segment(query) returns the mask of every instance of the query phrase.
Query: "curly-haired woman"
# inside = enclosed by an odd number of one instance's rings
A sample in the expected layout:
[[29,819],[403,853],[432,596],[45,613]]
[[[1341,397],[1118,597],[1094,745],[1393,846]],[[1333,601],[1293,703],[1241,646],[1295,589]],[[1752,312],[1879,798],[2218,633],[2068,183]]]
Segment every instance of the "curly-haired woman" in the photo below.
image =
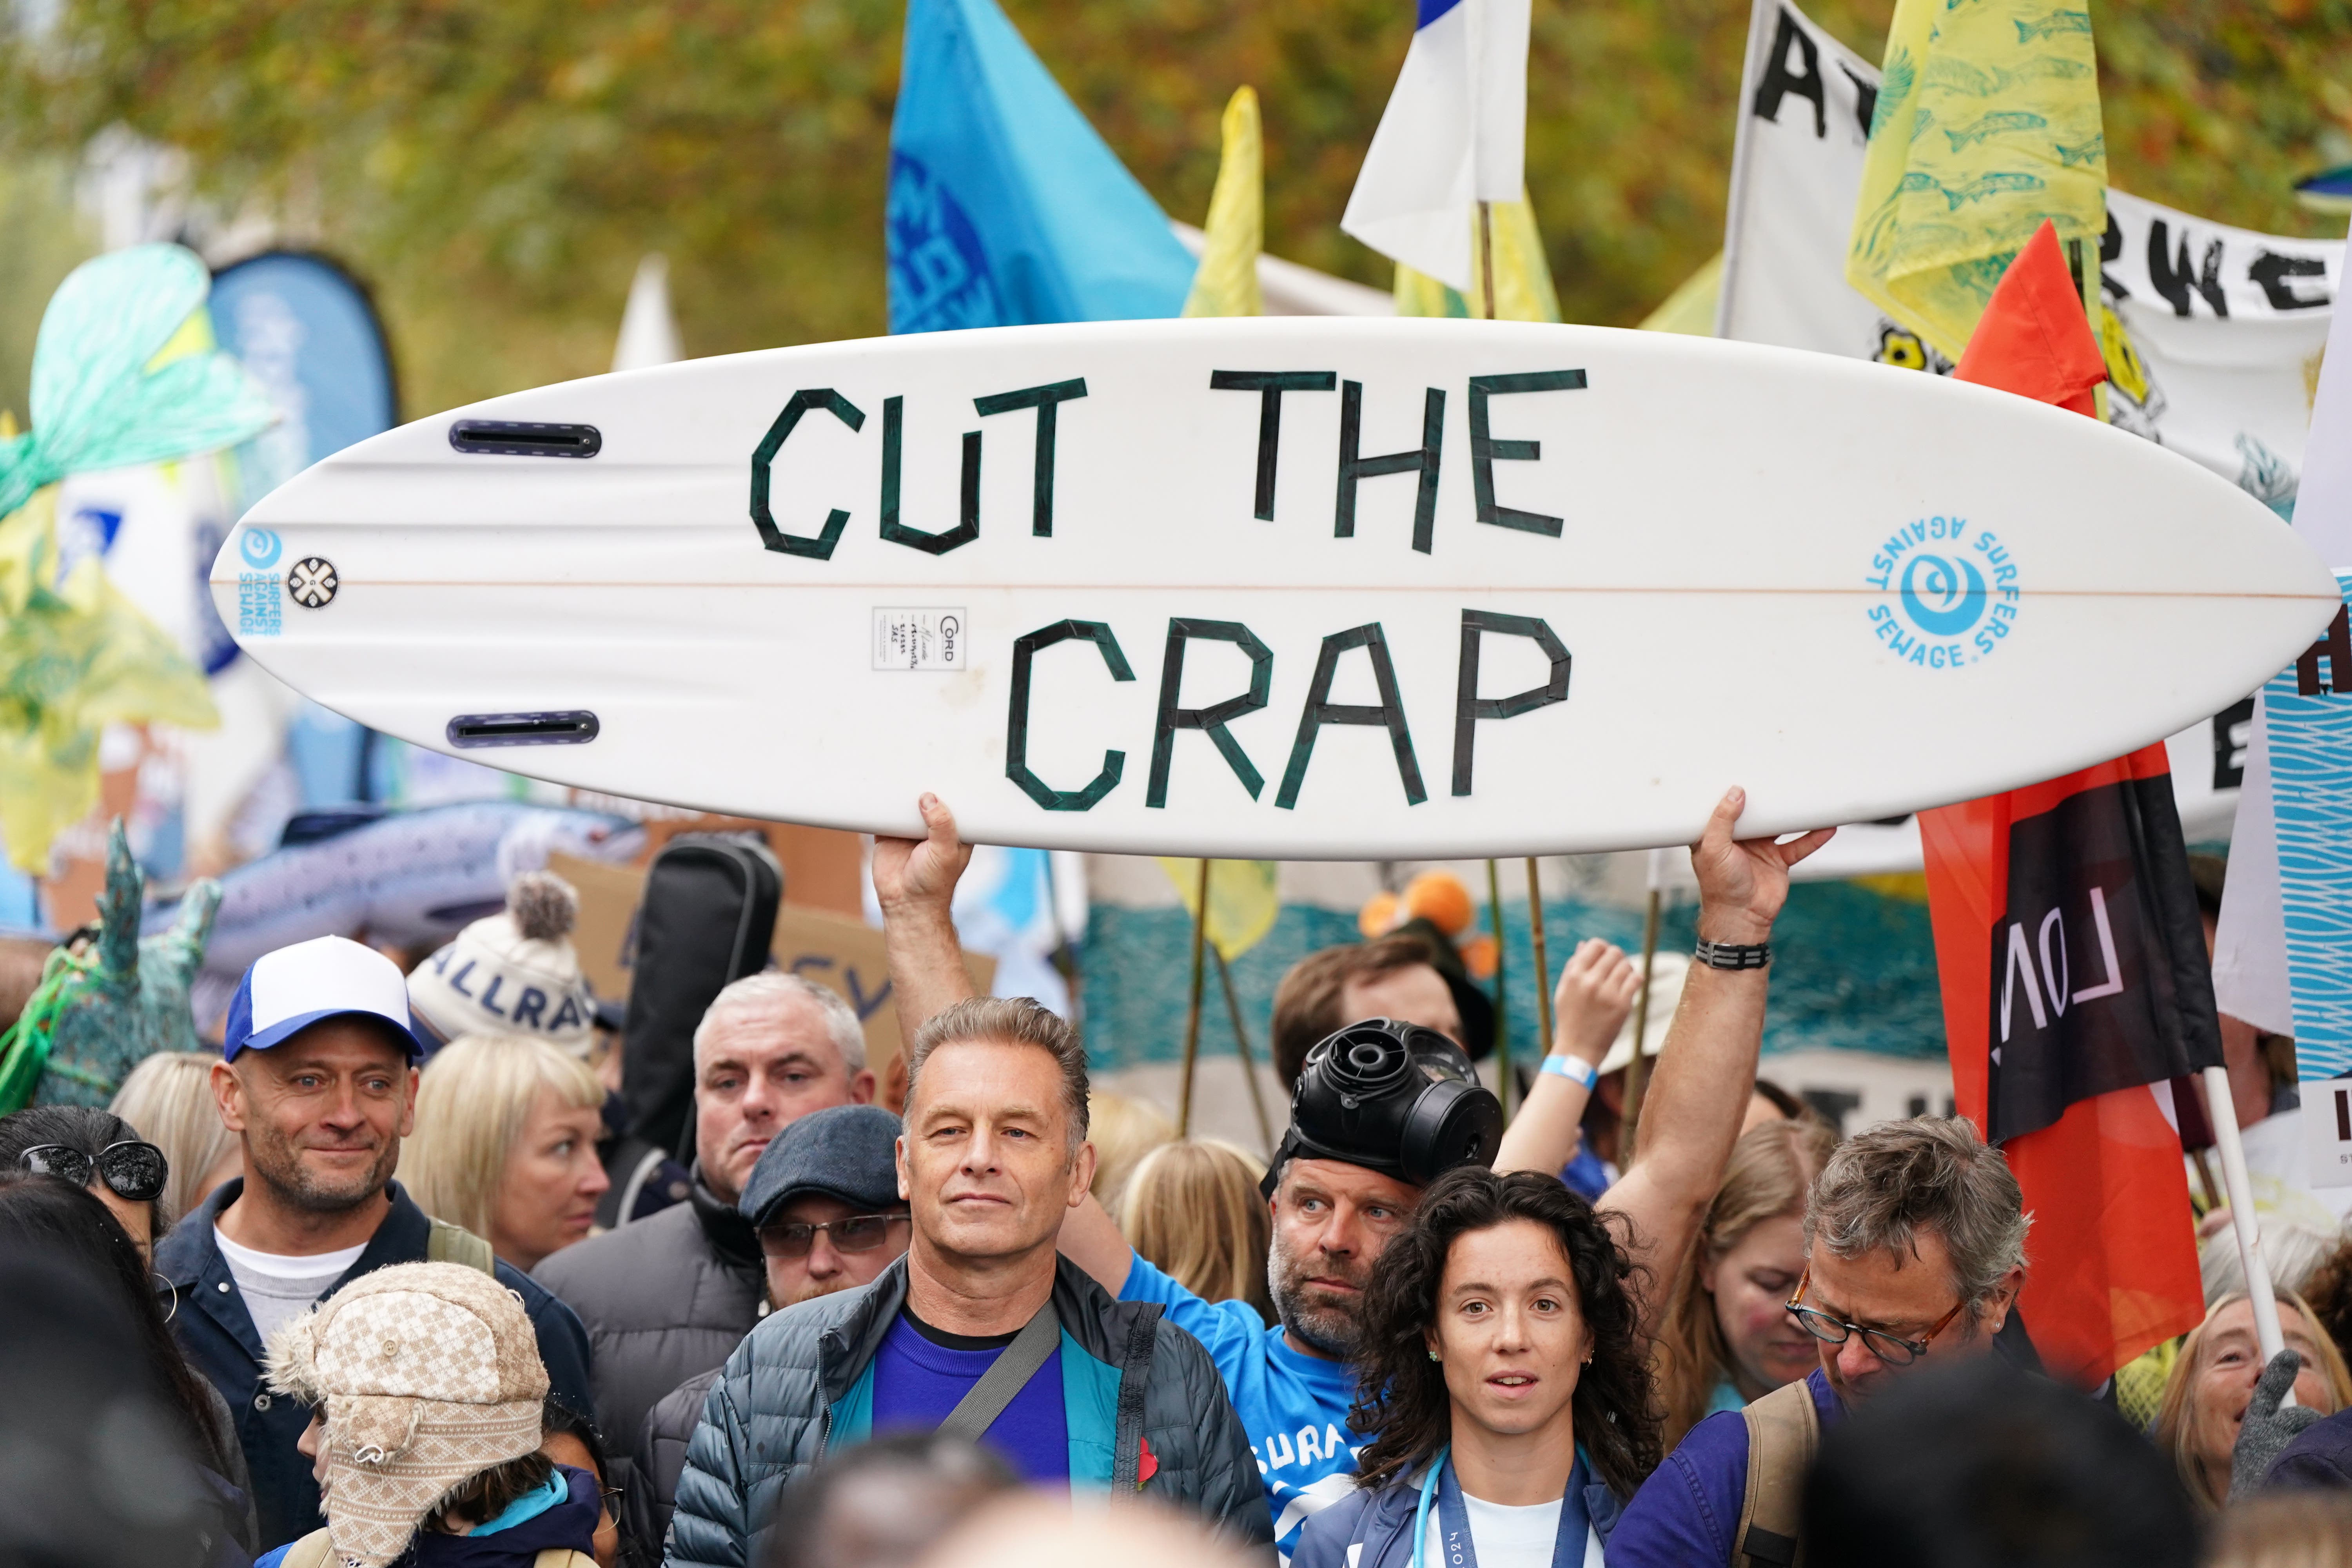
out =
[[1652,1383],[1622,1243],[1585,1200],[1547,1174],[1460,1168],[1431,1184],[1407,1228],[1388,1244],[1365,1300],[1363,1348],[1357,1364],[1362,1393],[1350,1425],[1371,1438],[1359,1453],[1358,1490],[1308,1520],[1292,1568],[1533,1568],[1598,1563],[1620,1508],[1660,1458]]

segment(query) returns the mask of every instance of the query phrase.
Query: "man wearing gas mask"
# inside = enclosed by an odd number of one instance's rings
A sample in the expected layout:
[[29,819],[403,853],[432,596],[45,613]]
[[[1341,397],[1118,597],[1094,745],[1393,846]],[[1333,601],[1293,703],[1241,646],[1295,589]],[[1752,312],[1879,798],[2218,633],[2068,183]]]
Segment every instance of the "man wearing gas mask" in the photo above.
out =
[[[1384,1018],[1343,1026],[1311,1050],[1293,1099],[1292,1118],[1266,1180],[1273,1229],[1267,1277],[1279,1323],[1268,1330],[1244,1301],[1204,1302],[1134,1253],[1109,1215],[1089,1197],[1064,1220],[1059,1248],[1121,1300],[1160,1301],[1169,1320],[1202,1342],[1223,1377],[1264,1473],[1278,1549],[1286,1564],[1306,1519],[1351,1489],[1358,1438],[1349,1429],[1360,1301],[1388,1239],[1404,1224],[1426,1183],[1460,1163],[1556,1172],[1573,1155],[1578,1115],[1630,995],[1621,973],[1582,952],[1570,963],[1551,1059],[1507,1137],[1499,1107],[1458,1045],[1433,1030]],[[1700,893],[1697,952],[1645,1099],[1639,1159],[1595,1206],[1621,1222],[1646,1331],[1653,1329],[1730,1153],[1751,1093],[1764,1019],[1770,928],[1787,896],[1790,868],[1828,840],[1826,830],[1780,842],[1734,837],[1745,792],[1728,791],[1691,853]],[[971,992],[948,908],[969,854],[944,804],[927,795],[919,804],[929,836],[924,841],[877,839],[872,872],[884,915],[901,1029],[908,1030]]]

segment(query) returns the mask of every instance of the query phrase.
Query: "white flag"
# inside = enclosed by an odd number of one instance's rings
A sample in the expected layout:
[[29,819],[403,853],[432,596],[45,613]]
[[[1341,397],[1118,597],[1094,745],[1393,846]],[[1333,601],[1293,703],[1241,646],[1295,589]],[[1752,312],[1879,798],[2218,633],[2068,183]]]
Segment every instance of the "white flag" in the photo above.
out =
[[1472,291],[1472,221],[1476,201],[1516,201],[1523,195],[1527,67],[1531,0],[1417,0],[1417,28],[1342,218],[1342,230],[1397,261],[1442,280],[1465,295]]

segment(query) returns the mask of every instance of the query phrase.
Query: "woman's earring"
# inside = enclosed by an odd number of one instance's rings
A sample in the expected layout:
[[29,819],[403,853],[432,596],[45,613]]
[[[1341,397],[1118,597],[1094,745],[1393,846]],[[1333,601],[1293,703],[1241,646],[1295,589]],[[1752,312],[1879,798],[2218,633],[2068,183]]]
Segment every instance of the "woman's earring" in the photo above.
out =
[[1427,1353],[1431,1362],[1435,1363],[1439,1362],[1441,1358],[1438,1352],[1433,1350],[1430,1350]]

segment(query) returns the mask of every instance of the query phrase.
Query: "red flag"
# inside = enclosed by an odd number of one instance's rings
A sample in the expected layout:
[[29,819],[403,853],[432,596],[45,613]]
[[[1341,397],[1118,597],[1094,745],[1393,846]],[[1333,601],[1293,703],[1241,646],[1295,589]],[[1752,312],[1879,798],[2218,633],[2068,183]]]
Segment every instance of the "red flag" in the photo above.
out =
[[[2033,1219],[2021,1316],[2038,1352],[2052,1372],[2092,1386],[2143,1351],[2199,1323],[2203,1307],[2179,1133],[2168,1117],[2170,1079],[2221,1060],[2210,979],[2162,742],[2125,758],[2027,788],[1919,816],[1957,1107],[2006,1153]],[[1955,374],[2089,415],[2105,369],[2053,228],[2046,223],[2005,273]]]

